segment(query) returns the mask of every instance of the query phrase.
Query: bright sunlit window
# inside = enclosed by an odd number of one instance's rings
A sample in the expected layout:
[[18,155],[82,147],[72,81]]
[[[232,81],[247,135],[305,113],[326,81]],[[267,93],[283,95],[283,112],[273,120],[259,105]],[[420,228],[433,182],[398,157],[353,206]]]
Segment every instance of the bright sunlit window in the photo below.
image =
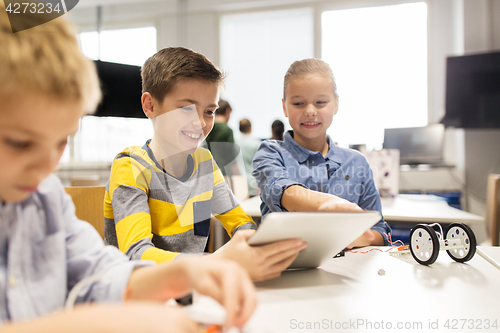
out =
[[[73,156],[76,161],[93,162],[111,162],[116,154],[128,146],[142,146],[152,135],[152,126],[149,119],[145,119],[110,117],[98,117],[86,116],[82,118],[80,129],[74,139],[74,151]],[[142,27],[129,29],[107,30],[102,31],[100,35],[96,32],[84,32],[79,35],[82,52],[91,59],[142,66],[147,59],[155,53],[157,48],[156,27]],[[70,161],[69,145],[60,161],[65,162]]]
[[85,32],[80,34],[80,40],[83,53],[88,57],[95,60],[99,59],[105,61],[134,65],[142,66],[147,58],[156,53],[157,44],[156,37],[156,27],[142,27],[140,28],[110,30],[105,30],[100,33],[100,38],[98,32]]
[[128,146],[142,146],[146,141],[152,137],[153,129],[151,121],[146,119],[108,117],[100,117],[86,116],[82,118],[80,130],[75,140],[79,148],[76,152],[76,158],[84,161],[91,162],[106,161],[111,162],[118,153]]
[[366,144],[368,148],[381,148],[384,128],[426,126],[427,122],[427,9],[425,2],[357,9],[327,11],[322,14],[322,59],[329,63],[336,78],[340,99],[339,112],[335,117],[329,131],[332,138],[342,146],[350,144]]
[[271,138],[271,124],[276,119],[281,119],[287,125],[283,112],[281,100],[283,96],[283,78],[288,68],[293,61],[312,57],[314,52],[313,11],[310,7],[298,9],[226,15],[222,16],[220,22],[220,50],[221,68],[228,73],[225,90],[222,95],[230,102],[233,111],[229,123],[236,136],[239,136],[238,123],[242,118],[248,118],[252,123],[252,136],[263,138]]

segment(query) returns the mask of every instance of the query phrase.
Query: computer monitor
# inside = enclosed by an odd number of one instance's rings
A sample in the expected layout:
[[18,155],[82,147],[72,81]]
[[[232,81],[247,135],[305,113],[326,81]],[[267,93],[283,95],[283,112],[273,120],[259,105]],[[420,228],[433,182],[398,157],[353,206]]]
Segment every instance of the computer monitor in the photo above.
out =
[[439,124],[434,124],[423,127],[403,128],[395,128],[385,129],[383,149],[396,149],[400,150],[400,164],[418,165],[419,164],[439,164],[443,163],[444,125]]
[[146,118],[141,105],[142,86],[141,73],[141,67],[137,66],[107,62],[99,61],[95,61],[102,91],[102,100],[93,116],[106,117],[110,116],[119,117]]
[[448,127],[485,129],[490,128],[500,128],[500,51],[488,53],[453,57],[447,57],[446,88],[446,113],[441,123]]

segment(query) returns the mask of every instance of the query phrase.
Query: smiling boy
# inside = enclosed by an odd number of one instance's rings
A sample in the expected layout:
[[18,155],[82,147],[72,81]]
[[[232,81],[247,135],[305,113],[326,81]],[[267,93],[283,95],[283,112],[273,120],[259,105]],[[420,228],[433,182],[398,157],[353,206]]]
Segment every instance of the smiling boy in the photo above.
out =
[[258,247],[249,246],[246,240],[252,235],[256,225],[240,206],[237,200],[225,182],[209,151],[198,147],[212,129],[224,77],[223,73],[201,54],[182,47],[162,49],[146,61],[142,69],[143,86],[142,105],[144,113],[152,120],[154,130],[153,137],[142,146],[129,147],[117,155],[113,163],[105,199],[105,237],[108,244],[115,245],[131,259],[147,259],[161,262],[173,260],[182,253],[202,253],[206,245],[212,213],[219,219],[232,239],[224,249],[212,256],[233,259],[245,267],[255,281],[277,277],[306,245],[301,240],[289,240]]

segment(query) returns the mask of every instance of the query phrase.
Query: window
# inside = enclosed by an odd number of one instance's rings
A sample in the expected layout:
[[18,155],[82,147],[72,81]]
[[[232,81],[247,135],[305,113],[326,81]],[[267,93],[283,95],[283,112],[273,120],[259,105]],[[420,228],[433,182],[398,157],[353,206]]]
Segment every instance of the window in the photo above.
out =
[[104,30],[99,35],[96,31],[90,32],[85,32],[80,34],[80,41],[83,53],[88,57],[94,60],[99,60],[126,64],[142,66],[146,59],[153,55],[157,51],[156,32],[156,27],[143,27],[139,28],[110,30]]
[[[92,162],[111,162],[116,154],[126,147],[133,145],[143,145],[147,139],[152,136],[152,126],[149,119],[122,118],[112,117],[100,117],[84,116],[80,124],[80,129],[75,136],[73,146],[68,145],[60,162],[67,162],[71,160],[69,152],[72,148],[75,161]],[[110,30],[102,31],[100,35],[96,32],[85,32],[80,34],[80,42],[83,53],[91,59],[142,66],[146,59],[156,53],[157,46],[156,37],[156,27],[142,27],[141,28]]]
[[100,161],[111,162],[118,153],[128,146],[142,146],[146,141],[152,137],[153,129],[150,119],[121,118],[115,117],[97,117],[87,116],[82,118],[80,130],[75,140],[79,148],[76,152],[76,157],[83,161],[93,162]]
[[286,71],[293,61],[313,57],[313,10],[310,8],[225,15],[220,18],[220,64],[222,69],[228,73],[226,88],[222,96],[229,101],[233,110],[229,123],[236,136],[239,136],[238,123],[242,118],[248,118],[252,123],[252,134],[257,137],[266,138],[271,137],[271,125],[274,120],[280,118],[284,120],[281,100],[283,96],[283,79]]
[[339,110],[329,130],[332,139],[345,147],[349,144],[367,144],[368,148],[382,148],[384,128],[426,126],[427,122],[427,9],[425,2],[355,9],[327,11],[322,13],[322,59],[329,63],[336,78],[340,99]]

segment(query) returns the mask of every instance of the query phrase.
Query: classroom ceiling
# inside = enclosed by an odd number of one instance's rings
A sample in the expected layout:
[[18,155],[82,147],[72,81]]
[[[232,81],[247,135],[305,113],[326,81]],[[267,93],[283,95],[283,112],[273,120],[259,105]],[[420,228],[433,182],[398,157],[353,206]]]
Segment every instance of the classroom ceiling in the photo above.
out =
[[[80,0],[78,4],[78,7],[83,8],[87,7],[106,6],[120,4],[144,3],[159,2],[165,1],[163,0]],[[170,2],[176,2],[174,1],[176,0],[172,1]]]
[[313,2],[318,0],[80,0],[77,7],[84,8],[102,6],[112,6],[128,4],[133,4],[138,5],[142,4],[149,5],[154,4],[184,6],[189,10],[213,10],[217,11],[224,10],[233,10],[250,8],[265,7],[292,4],[296,3]]

